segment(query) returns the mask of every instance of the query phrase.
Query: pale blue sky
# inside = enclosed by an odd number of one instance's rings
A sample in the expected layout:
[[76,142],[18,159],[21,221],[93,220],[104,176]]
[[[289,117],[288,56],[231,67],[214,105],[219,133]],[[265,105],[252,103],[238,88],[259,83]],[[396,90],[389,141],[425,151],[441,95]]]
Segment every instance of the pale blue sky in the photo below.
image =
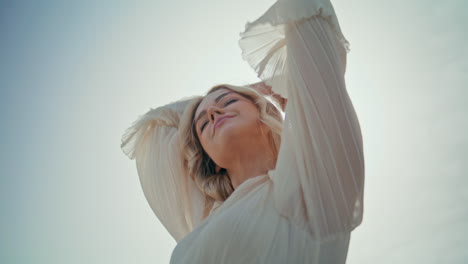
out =
[[[274,0],[198,1],[107,1],[0,1],[0,139],[2,148],[0,162],[0,263],[168,263],[175,243],[153,214],[143,195],[134,164],[120,151],[120,139],[125,129],[140,115],[148,110],[187,96],[201,94],[217,83],[247,84],[258,81],[253,71],[242,59],[237,42],[246,22],[254,20],[272,4]],[[468,207],[467,177],[468,143],[468,65],[467,2],[462,0],[422,1],[337,0],[333,2],[344,34],[351,43],[346,77],[348,90],[360,119],[365,145],[366,173],[364,221],[353,233],[347,263],[464,263],[468,262]]]

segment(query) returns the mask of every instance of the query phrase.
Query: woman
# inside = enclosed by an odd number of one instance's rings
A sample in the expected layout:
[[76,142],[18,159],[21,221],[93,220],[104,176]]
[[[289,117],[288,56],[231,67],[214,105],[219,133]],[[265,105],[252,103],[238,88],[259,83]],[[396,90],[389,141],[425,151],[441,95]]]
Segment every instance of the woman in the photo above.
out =
[[[359,122],[346,89],[344,77],[348,43],[342,34],[331,3],[325,0],[305,1],[285,1],[276,2],[267,12],[254,22],[247,24],[240,41],[244,59],[248,61],[265,83],[251,87],[220,85],[212,88],[206,96],[186,99],[150,111],[138,119],[123,137],[122,147],[129,157],[136,159],[138,172],[145,195],[154,212],[178,243],[172,254],[171,263],[345,263],[351,233],[362,221],[363,208],[364,164],[363,146]],[[284,115],[275,100],[265,94],[270,86],[274,98],[283,98]]]

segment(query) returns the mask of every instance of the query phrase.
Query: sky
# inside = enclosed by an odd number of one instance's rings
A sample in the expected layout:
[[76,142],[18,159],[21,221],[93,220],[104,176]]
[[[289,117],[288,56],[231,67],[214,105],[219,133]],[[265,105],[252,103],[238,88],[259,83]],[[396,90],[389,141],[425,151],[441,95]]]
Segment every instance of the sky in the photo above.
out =
[[[0,153],[0,263],[168,263],[176,243],[154,215],[144,197],[134,162],[126,157],[120,148],[121,136],[136,118],[148,110],[188,96],[201,95],[219,82],[242,85],[259,81],[255,73],[241,57],[238,40],[246,22],[255,20],[273,4],[274,0],[134,1],[0,1],[0,145],[3,149]],[[366,174],[363,223],[352,234],[347,263],[468,263],[468,162],[468,44],[467,21],[468,2],[461,0],[433,1],[334,0],[333,4],[343,32],[350,43],[346,76],[347,88],[359,118],[363,134]]]

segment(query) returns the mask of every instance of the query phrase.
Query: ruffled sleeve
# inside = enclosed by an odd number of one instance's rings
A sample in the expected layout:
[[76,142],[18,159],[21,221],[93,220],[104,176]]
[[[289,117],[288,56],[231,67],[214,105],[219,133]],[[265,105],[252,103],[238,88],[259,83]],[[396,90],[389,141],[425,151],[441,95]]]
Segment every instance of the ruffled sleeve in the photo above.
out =
[[275,206],[281,214],[306,230],[317,240],[329,241],[338,237],[344,237],[362,222],[363,208],[364,166],[363,144],[359,122],[346,88],[344,76],[348,49],[348,43],[341,32],[333,7],[329,1],[321,0],[309,1],[301,0],[285,1],[276,2],[263,16],[251,23],[247,23],[245,31],[241,33],[240,44],[243,56],[254,69],[262,80],[271,86],[273,90],[288,99],[283,127],[282,141],[276,168],[268,173],[273,183],[273,194]]
[[150,206],[160,221],[177,242],[194,229],[202,220],[202,215],[204,204],[204,197],[193,181],[184,170],[179,144],[178,128],[180,119],[186,106],[191,99],[185,99],[165,106],[150,110],[135,121],[125,132],[122,138],[121,148],[130,159],[135,159],[140,182],[145,196]]

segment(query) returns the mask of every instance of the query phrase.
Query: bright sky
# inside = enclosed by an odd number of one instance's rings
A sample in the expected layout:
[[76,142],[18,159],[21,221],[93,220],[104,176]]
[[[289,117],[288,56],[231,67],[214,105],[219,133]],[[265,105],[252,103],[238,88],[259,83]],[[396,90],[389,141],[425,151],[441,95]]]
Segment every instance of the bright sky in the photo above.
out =
[[[176,243],[153,214],[143,195],[134,162],[129,160],[120,149],[120,139],[125,129],[140,115],[148,110],[191,95],[200,95],[217,83],[247,84],[259,81],[254,72],[241,57],[238,40],[246,22],[254,20],[269,8],[273,0],[138,1],[87,1],[1,1],[0,10],[0,142],[3,149],[0,153],[0,263],[168,263]],[[467,20],[468,2],[462,0],[428,1],[334,0],[333,4],[343,31],[351,45],[346,76],[348,90],[359,117],[363,132],[366,164],[365,207],[364,222],[352,234],[347,263],[466,263],[468,259],[468,193],[467,189],[468,131],[468,47]]]

